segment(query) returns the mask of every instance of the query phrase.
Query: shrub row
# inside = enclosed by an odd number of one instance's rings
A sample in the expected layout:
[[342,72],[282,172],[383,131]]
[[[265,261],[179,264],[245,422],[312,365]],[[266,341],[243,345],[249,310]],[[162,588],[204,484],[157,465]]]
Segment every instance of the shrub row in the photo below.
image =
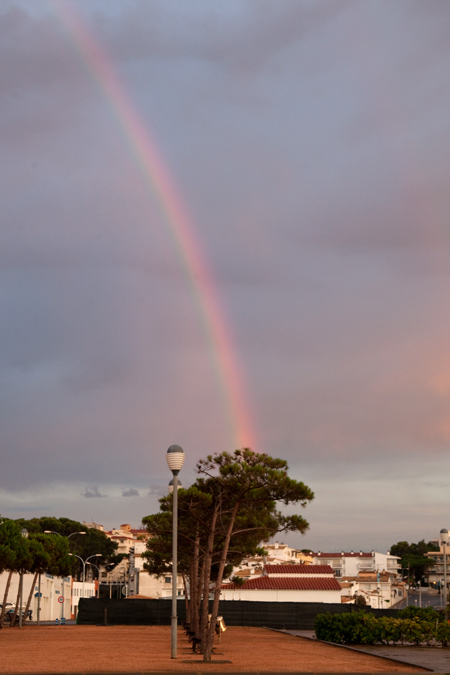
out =
[[400,644],[411,643],[417,645],[422,644],[447,646],[450,642],[450,625],[442,619],[438,612],[432,609],[409,608],[397,614],[399,618],[387,617],[378,617],[363,610],[342,614],[321,614],[316,617],[315,624],[315,632],[318,639],[339,644]]

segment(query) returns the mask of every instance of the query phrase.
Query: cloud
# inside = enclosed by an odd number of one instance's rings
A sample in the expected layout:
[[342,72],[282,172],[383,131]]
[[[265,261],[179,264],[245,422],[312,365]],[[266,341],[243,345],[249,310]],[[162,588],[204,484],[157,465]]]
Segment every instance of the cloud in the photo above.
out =
[[[260,450],[287,459],[301,480],[317,463],[330,471],[311,477],[311,488],[317,490],[311,534],[328,524],[322,503],[348,531],[348,548],[360,548],[349,518],[367,492],[354,494],[343,512],[336,472],[351,484],[362,480],[366,457],[375,457],[382,473],[391,474],[393,459],[404,471],[389,491],[405,496],[390,527],[405,522],[415,498],[413,464],[426,455],[421,470],[430,486],[440,478],[450,436],[449,313],[449,94],[448,79],[450,3],[390,2],[313,0],[141,1],[98,0],[74,3],[95,43],[106,47],[106,60],[123,84],[123,99],[155,141],[157,171],[164,165],[173,187],[170,204],[164,203],[146,164],[144,135],[131,139],[132,128],[124,129],[117,108],[93,71],[81,56],[75,37],[51,4],[25,0],[4,0],[0,7],[1,110],[0,209],[0,426],[2,430],[1,513],[40,510],[110,525],[140,517],[134,498],[151,489],[142,509],[157,510],[157,498],[167,493],[166,448],[179,441],[187,451],[182,484],[195,481],[195,463],[207,453],[237,448],[232,395],[247,390]],[[360,514],[377,514],[384,483],[380,477],[372,486]],[[205,300],[188,258],[198,252],[209,273]],[[424,506],[423,522],[435,520],[435,510]],[[239,377],[230,384],[235,359]],[[217,337],[231,335],[230,348]]]
[[139,491],[137,489],[133,488],[127,488],[129,489],[122,488],[122,497],[132,497],[136,496],[139,497],[140,495]]
[[85,487],[85,491],[82,496],[86,498],[100,498],[107,497],[107,495],[101,494],[99,491],[98,486],[93,486],[90,488]]

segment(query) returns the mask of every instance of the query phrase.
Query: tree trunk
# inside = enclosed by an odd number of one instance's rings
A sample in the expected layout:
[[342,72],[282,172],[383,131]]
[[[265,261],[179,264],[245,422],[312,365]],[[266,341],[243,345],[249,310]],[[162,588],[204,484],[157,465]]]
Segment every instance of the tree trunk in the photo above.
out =
[[185,612],[186,622],[190,623],[190,600],[187,588],[187,578],[185,573],[181,571],[181,573],[183,584],[185,599]]
[[200,633],[202,640],[202,651],[204,655],[204,661],[211,661],[211,656],[212,644],[209,652],[209,658],[205,657],[208,641],[207,637],[208,633],[209,595],[210,591],[209,583],[211,575],[211,571],[217,520],[218,516],[220,501],[217,501],[214,506],[213,514],[212,515],[204,559],[204,564],[201,595],[202,595],[201,615],[200,624]]
[[28,598],[26,607],[24,613],[23,619],[23,623],[25,623],[27,619],[28,615],[28,613],[31,603],[36,582],[39,573],[40,572],[36,571],[33,579]]
[[6,605],[13,572],[14,571],[10,570],[8,576],[4,594],[3,601],[3,605],[0,616],[0,629],[3,628],[6,612]]
[[20,609],[19,607],[20,597],[20,593],[22,584],[21,584],[23,572],[21,570],[19,573],[19,579],[17,596],[16,600],[15,609],[13,615],[11,616],[10,623],[11,627],[14,627],[16,622],[18,613]]
[[194,542],[194,551],[192,560],[190,566],[190,620],[191,630],[195,633],[195,637],[199,637],[199,581],[199,544],[200,540],[199,527],[197,524]]
[[214,590],[213,604],[211,612],[211,618],[209,627],[206,633],[206,638],[204,646],[204,661],[211,661],[211,657],[213,646],[220,599],[221,586],[231,538],[236,517],[240,506],[240,502],[237,502],[233,508],[230,519],[224,543]]

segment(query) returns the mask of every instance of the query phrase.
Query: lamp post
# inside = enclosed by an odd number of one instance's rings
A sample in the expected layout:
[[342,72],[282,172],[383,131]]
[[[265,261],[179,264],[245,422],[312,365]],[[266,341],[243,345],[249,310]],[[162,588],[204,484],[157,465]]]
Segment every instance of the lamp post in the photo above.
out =
[[[86,564],[97,569],[98,575],[98,590],[99,592],[100,579],[100,571],[99,567],[95,564],[90,562],[86,563]],[[99,593],[98,591],[97,593],[97,597],[99,597]],[[93,576],[92,574],[92,578],[93,580]]]
[[[20,595],[19,616],[19,628],[22,628],[22,614],[23,598],[22,600],[23,592],[23,568],[20,572]],[[21,535],[24,539],[28,537],[28,533],[27,529],[23,528],[22,530],[21,528]]]
[[[74,532],[66,536],[56,531],[49,530],[45,530],[44,533],[51,534],[55,534],[61,537],[64,537],[68,539],[73,536],[78,534],[82,535],[86,535],[86,531],[80,531]],[[61,626],[65,620],[64,613],[65,598],[64,589],[64,577],[62,577],[62,596],[63,600],[61,604]],[[40,595],[41,591],[40,587],[41,577],[39,573],[38,595],[37,622],[39,626],[40,620]]]
[[[66,536],[67,540],[68,539],[73,536],[77,534],[86,535],[86,532],[84,531],[77,531],[79,532],[74,532]],[[56,534],[59,536],[65,536],[60,533],[56,531],[49,530],[45,530],[44,533],[51,533]]]
[[449,532],[446,528],[440,530],[440,541],[443,547],[444,574],[444,593],[443,595],[445,620],[447,621],[448,610],[447,609],[447,585],[446,562],[446,547],[448,540],[449,536]]
[[[171,479],[168,485],[168,490],[169,494],[171,494],[173,493],[174,485],[174,479]],[[178,489],[182,488],[182,484],[180,480],[178,480],[177,483],[177,489]]]
[[71,556],[76,557],[81,560],[82,564],[83,564],[82,591],[82,596],[84,599],[85,585],[85,576],[86,564],[91,564],[87,562],[91,559],[89,558],[98,557],[102,557],[102,554],[95,554],[90,556],[86,559],[85,560],[76,554],[70,553],[67,555]]
[[178,525],[177,520],[178,516],[177,512],[178,508],[178,475],[183,465],[185,455],[183,449],[178,445],[171,445],[167,451],[166,457],[169,468],[172,472],[173,476],[173,523],[172,572],[172,605],[171,628],[171,659],[177,659],[177,549]]

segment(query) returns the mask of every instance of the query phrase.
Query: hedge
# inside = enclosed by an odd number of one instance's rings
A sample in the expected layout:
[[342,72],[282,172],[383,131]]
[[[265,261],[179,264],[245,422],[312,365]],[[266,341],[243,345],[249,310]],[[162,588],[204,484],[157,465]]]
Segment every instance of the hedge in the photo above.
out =
[[448,622],[443,621],[443,617],[432,608],[424,609],[410,607],[405,610],[399,611],[398,618],[388,617],[377,617],[364,611],[346,614],[333,614],[329,613],[317,615],[315,622],[315,631],[317,639],[338,644],[403,644],[407,643],[417,645],[423,644],[447,646],[450,642],[450,626]]

